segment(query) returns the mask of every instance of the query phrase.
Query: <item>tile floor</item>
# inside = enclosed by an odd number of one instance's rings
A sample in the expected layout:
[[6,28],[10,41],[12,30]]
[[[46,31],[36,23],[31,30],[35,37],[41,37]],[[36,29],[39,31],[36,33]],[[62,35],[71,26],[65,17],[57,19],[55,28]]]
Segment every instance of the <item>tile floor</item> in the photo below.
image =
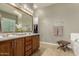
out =
[[74,56],[74,54],[72,50],[67,50],[65,53],[63,50],[59,49],[56,48],[59,46],[54,45],[44,44],[40,44],[40,46],[39,50],[35,52],[32,56]]

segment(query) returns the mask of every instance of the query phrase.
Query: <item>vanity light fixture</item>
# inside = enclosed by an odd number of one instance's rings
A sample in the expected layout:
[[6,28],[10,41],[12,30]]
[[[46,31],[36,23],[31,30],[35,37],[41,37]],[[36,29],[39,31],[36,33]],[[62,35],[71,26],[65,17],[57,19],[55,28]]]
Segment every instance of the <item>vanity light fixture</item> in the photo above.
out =
[[33,13],[33,10],[30,9],[27,5],[28,4],[23,4],[23,8],[28,11],[32,13]]
[[8,3],[10,4],[17,7],[15,3]]
[[29,15],[33,15],[33,11],[32,11],[28,8],[24,9],[24,7],[19,8],[19,6],[18,6],[14,3],[7,3],[11,6],[13,6],[13,7],[22,11],[29,14]]

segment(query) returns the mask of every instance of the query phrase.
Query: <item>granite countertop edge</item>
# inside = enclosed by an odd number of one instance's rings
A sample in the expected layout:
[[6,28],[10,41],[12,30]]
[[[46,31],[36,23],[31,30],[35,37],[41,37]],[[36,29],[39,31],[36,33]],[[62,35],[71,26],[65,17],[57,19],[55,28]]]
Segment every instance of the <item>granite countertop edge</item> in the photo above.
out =
[[32,33],[34,34],[25,35],[27,34],[23,35],[19,35],[8,37],[0,38],[0,41],[12,40],[24,37],[32,36],[39,35],[39,33]]

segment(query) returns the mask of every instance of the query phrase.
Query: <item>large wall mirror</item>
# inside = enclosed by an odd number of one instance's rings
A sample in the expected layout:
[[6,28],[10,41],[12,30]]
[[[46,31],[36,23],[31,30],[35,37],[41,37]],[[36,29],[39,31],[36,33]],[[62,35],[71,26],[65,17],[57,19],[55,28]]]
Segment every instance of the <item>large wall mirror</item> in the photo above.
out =
[[22,11],[9,5],[10,4],[0,4],[0,32],[30,32],[34,29],[32,28],[33,26],[33,17],[30,15],[26,13],[25,13]]

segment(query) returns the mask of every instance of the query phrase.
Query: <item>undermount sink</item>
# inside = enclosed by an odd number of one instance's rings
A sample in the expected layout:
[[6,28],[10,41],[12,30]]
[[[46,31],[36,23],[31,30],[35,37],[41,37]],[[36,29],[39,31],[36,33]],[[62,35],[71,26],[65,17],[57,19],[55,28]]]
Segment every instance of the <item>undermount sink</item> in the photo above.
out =
[[0,36],[0,39],[5,38],[2,36]]
[[7,35],[3,36],[5,35],[0,35],[0,39],[6,38],[9,37],[15,37],[15,35]]
[[12,34],[8,35],[8,37],[15,37],[17,35],[13,35]]

